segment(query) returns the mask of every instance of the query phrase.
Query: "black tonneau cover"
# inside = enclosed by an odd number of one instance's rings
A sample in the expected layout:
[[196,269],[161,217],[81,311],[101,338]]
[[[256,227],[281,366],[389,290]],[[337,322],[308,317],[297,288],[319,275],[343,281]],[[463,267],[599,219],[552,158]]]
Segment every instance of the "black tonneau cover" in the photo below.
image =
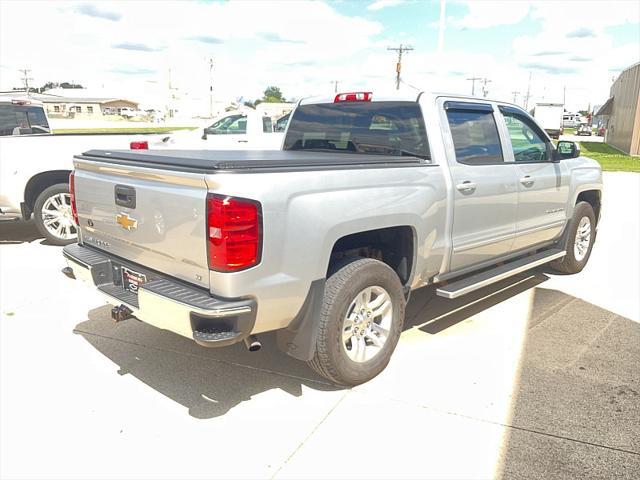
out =
[[426,163],[422,159],[410,156],[393,156],[370,154],[357,154],[324,152],[269,150],[261,151],[237,150],[135,150],[91,150],[75,157],[79,159],[113,164],[149,167],[158,169],[212,173],[223,171],[274,170],[348,168],[375,168],[416,166]]

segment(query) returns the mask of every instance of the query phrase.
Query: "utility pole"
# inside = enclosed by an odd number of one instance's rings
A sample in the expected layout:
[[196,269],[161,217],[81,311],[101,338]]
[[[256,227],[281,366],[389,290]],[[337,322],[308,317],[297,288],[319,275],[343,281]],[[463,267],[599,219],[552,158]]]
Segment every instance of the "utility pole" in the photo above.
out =
[[525,110],[528,110],[528,104],[530,97],[530,91],[532,75],[532,72],[530,72],[527,88],[527,92],[525,98],[525,104],[524,106]]
[[330,82],[330,83],[334,84],[334,93],[337,93],[338,89],[339,80],[338,82],[338,80],[334,80]]
[[520,93],[519,91],[514,91],[510,93],[514,94],[513,95],[513,102],[514,104],[517,103],[517,98]]
[[29,93],[30,89],[29,82],[34,79],[28,75],[32,72],[31,71],[30,69],[20,69],[19,72],[23,73],[22,79],[26,91],[26,95],[29,96]]
[[482,87],[483,97],[486,98],[488,94],[488,91],[487,84],[493,81],[489,79],[485,77],[485,78],[482,79]]
[[212,58],[209,58],[209,78],[210,82],[209,89],[210,118],[213,118],[213,71],[214,63]]
[[566,86],[563,86],[563,105],[567,104],[566,103]]
[[402,53],[414,50],[411,46],[403,46],[401,43],[399,47],[388,47],[387,50],[394,51],[398,51],[398,59],[396,67],[396,89],[399,90],[400,84],[401,65],[402,57]]
[[471,77],[473,78],[468,78],[467,81],[471,81],[472,83],[472,90],[471,95],[475,95],[475,82],[483,79],[480,77]]

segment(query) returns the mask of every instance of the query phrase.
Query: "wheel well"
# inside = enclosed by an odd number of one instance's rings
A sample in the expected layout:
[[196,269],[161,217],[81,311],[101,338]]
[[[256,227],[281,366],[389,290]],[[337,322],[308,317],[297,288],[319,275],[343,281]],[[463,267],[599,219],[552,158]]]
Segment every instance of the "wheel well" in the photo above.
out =
[[412,272],[414,249],[414,234],[412,228],[408,226],[398,226],[350,234],[337,240],[332,250],[327,271],[327,277],[336,271],[351,258],[361,257],[378,259],[390,266],[398,275],[403,284],[407,284]]
[[600,217],[601,201],[601,192],[597,190],[591,190],[587,191],[584,191],[579,194],[576,201],[576,205],[579,202],[584,201],[590,204],[593,208],[596,221],[596,223],[598,222]]
[[40,193],[50,186],[60,183],[68,183],[71,170],[54,170],[40,173],[31,178],[27,183],[24,194],[24,200],[29,216],[33,211],[36,199]]

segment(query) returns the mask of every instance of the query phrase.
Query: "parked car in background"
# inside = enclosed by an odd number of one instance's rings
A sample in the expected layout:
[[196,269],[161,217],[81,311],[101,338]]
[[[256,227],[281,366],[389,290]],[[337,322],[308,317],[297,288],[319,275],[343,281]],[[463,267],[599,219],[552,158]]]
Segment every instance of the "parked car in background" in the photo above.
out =
[[40,102],[21,97],[0,96],[0,220],[33,219],[39,232],[52,244],[63,245],[76,241],[76,227],[71,216],[71,201],[68,188],[73,155],[99,145],[109,148],[127,148],[131,141],[149,138],[137,135],[53,135],[50,130],[49,123],[44,107]]
[[573,128],[577,127],[580,123],[584,123],[585,119],[580,114],[574,113],[563,114],[563,127],[568,128]]
[[435,283],[437,295],[453,299],[542,264],[562,273],[577,273],[585,267],[592,248],[600,214],[602,171],[597,161],[582,157],[575,142],[559,141],[557,147],[529,114],[513,104],[457,95],[393,95],[376,99],[370,91],[302,100],[292,114],[282,151],[168,151],[94,150],[75,157],[71,179],[74,217],[80,229],[79,244],[65,246],[66,274],[95,286],[113,306],[112,317],[118,321],[134,316],[143,321],[194,340],[204,347],[221,347],[244,341],[250,351],[261,348],[257,334],[276,330],[279,347],[333,382],[352,386],[367,381],[385,369],[403,329],[406,303],[412,289]]
[[586,135],[591,136],[592,134],[592,126],[587,123],[580,123],[577,128],[576,130],[576,134],[579,135]]
[[122,117],[129,118],[135,118],[142,117],[146,115],[146,112],[138,110],[128,107],[123,107],[119,109],[119,113]]
[[564,133],[563,120],[564,105],[557,103],[539,103],[535,105],[534,113],[534,117],[538,123],[547,133],[551,138],[558,139]]
[[248,108],[226,113],[215,121],[201,129],[190,131],[183,131],[164,136],[162,141],[156,141],[149,145],[150,149],[163,148],[233,150],[243,149],[258,150],[275,150],[281,147],[283,136],[283,132],[275,132],[271,117],[264,116],[252,109]]

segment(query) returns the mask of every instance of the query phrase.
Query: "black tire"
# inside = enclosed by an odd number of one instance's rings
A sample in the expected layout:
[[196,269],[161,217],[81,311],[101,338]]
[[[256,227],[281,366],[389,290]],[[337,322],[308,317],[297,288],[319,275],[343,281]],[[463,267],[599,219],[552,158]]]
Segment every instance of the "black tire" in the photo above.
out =
[[[574,208],[573,215],[568,226],[567,234],[565,244],[566,255],[563,258],[550,263],[549,266],[558,273],[573,274],[580,272],[586,265],[590,256],[595,238],[596,230],[595,214],[591,205],[586,202],[578,202]],[[576,258],[575,244],[577,232],[581,221],[585,217],[589,219],[590,225],[590,238],[586,253],[581,259]]]
[[[356,259],[341,268],[329,277],[326,283],[322,307],[318,321],[318,332],[314,357],[308,363],[317,373],[338,384],[351,386],[366,382],[378,375],[387,365],[401,334],[405,312],[405,300],[401,283],[398,276],[388,265],[373,259]],[[380,350],[369,361],[359,362],[351,360],[347,354],[342,338],[343,321],[352,302],[360,292],[369,287],[382,287],[390,296],[392,307],[391,324],[387,338]]]
[[[67,239],[57,236],[45,226],[42,213],[46,201],[50,198],[60,194],[68,194],[69,192],[68,184],[64,183],[60,183],[49,187],[39,194],[34,205],[33,218],[37,229],[41,235],[45,238],[48,243],[61,246],[77,242],[77,235]],[[77,229],[74,224],[72,231],[77,234]]]

